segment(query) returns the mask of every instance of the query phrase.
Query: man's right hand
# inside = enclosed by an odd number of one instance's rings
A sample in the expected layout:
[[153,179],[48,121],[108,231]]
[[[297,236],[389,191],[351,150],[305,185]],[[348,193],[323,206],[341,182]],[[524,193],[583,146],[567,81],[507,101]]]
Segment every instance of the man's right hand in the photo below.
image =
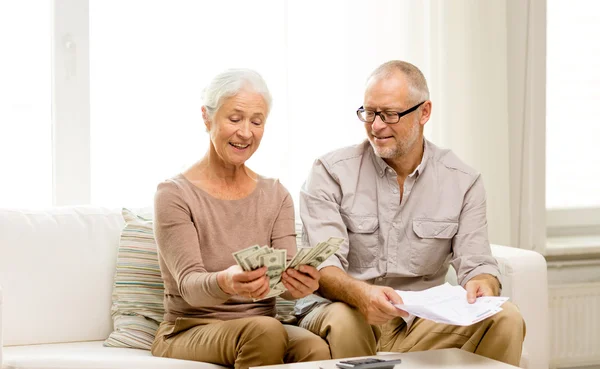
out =
[[236,295],[248,298],[259,299],[267,295],[269,291],[269,279],[266,275],[267,267],[262,267],[252,271],[245,271],[238,265],[233,265],[227,269],[218,273],[217,277],[217,281],[222,290],[229,295]]
[[381,286],[365,285],[359,306],[357,306],[359,310],[366,318],[368,323],[372,325],[377,325],[386,323],[397,316],[406,317],[410,314],[400,309],[396,308],[393,304],[402,304],[403,302],[401,298],[392,288]]

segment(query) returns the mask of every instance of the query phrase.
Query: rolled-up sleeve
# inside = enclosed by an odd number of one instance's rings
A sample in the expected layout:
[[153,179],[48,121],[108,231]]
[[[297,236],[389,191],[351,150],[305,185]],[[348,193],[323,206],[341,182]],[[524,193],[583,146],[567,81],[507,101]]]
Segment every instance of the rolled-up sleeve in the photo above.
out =
[[481,176],[477,176],[474,182],[468,190],[465,195],[463,207],[459,217],[459,226],[457,234],[454,237],[452,242],[453,254],[452,264],[457,273],[457,280],[464,287],[467,282],[472,278],[481,274],[491,274],[500,280],[500,274],[497,262],[492,255],[488,237],[486,210],[486,195],[485,190]]
[[320,265],[319,269],[331,266],[335,266],[345,271],[349,268],[347,259],[349,250],[347,229],[341,217],[339,204],[342,196],[339,180],[332,175],[326,163],[319,158],[313,165],[308,177],[301,190],[299,206],[300,214],[303,225],[303,243],[313,247],[318,243],[326,240],[330,237],[338,237],[346,239],[339,250]]

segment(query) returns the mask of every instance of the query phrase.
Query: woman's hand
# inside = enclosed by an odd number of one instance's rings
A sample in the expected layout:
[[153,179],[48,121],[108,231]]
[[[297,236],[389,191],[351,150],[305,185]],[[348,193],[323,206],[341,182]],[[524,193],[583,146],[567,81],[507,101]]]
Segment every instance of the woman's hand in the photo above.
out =
[[301,298],[309,295],[316,291],[319,287],[320,272],[314,267],[306,265],[301,265],[298,270],[291,268],[288,269],[282,273],[282,282],[287,289],[289,295],[295,299]]
[[234,265],[217,274],[217,281],[222,290],[229,295],[237,295],[243,297],[254,299],[259,299],[267,295],[269,291],[269,279],[266,275],[267,267],[262,267],[252,271],[245,271],[238,265]]

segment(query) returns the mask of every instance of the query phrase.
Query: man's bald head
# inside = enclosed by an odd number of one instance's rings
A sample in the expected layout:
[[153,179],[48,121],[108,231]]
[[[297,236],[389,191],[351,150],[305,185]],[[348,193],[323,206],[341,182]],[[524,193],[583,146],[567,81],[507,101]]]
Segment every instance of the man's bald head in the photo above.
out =
[[429,99],[429,92],[426,80],[422,72],[417,67],[410,63],[398,60],[392,60],[381,65],[374,70],[369,77],[367,83],[369,83],[373,80],[377,80],[383,78],[387,78],[392,76],[396,73],[402,73],[407,79],[409,84],[408,88],[410,97],[415,104]]

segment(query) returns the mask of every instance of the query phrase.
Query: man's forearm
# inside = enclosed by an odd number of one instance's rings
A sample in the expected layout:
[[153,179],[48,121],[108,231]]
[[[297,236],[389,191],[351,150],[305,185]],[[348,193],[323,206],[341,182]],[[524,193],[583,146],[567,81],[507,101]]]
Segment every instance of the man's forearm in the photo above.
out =
[[365,289],[368,288],[368,284],[362,281],[357,280],[349,276],[343,271],[337,267],[333,266],[323,268],[320,272],[321,276],[319,286],[319,291],[323,297],[333,301],[341,301],[358,308],[362,300],[361,298],[364,294]]

